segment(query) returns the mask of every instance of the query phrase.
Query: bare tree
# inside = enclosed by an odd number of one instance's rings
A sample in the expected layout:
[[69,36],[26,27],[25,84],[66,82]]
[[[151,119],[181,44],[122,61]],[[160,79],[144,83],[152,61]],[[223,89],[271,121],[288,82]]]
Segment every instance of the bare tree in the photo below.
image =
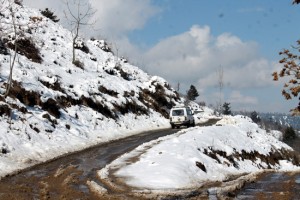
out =
[[[18,30],[17,23],[16,25],[15,11],[13,6],[13,2],[8,0],[1,0],[1,9],[0,7],[1,18],[0,22],[1,26],[1,41],[3,37],[7,35],[12,35],[12,38],[16,39],[14,40],[16,41],[20,32]],[[10,56],[10,70],[7,82],[6,89],[4,96],[5,97],[7,97],[9,94],[11,88],[12,82],[13,69],[15,64],[17,54],[18,46],[16,42],[15,42],[13,55]],[[5,15],[1,13],[7,12],[8,10],[11,20],[11,22],[3,22],[2,19],[5,18]]]
[[115,42],[114,44],[113,47],[114,45],[116,55],[114,56],[115,66],[115,67],[119,67],[117,68],[121,67],[121,64],[119,58],[119,48],[117,44]]
[[[12,83],[12,79],[13,69],[14,67],[17,54],[18,46],[17,42],[15,42],[14,49],[13,58],[10,57],[10,71],[7,84],[6,89],[5,95],[3,96],[7,97],[10,91]],[[11,15],[12,19],[12,23],[13,29],[14,37],[17,38],[17,28],[15,18],[15,14],[12,8],[10,8]]]
[[[12,86],[13,76],[13,70],[16,63],[17,55],[20,54],[24,55],[28,58],[31,57],[33,62],[41,62],[41,59],[38,54],[38,50],[31,41],[30,43],[31,39],[25,37],[25,32],[30,32],[34,25],[38,23],[43,19],[36,16],[30,18],[30,20],[26,23],[19,23],[15,15],[18,11],[19,4],[21,1],[17,2],[13,0],[0,0],[0,38],[5,48],[8,47],[12,50],[10,54],[10,58],[9,73],[6,86],[6,90],[4,96],[6,98],[9,94]],[[26,50],[31,47],[30,55]],[[34,49],[36,51],[33,53]]]
[[179,94],[180,88],[180,83],[178,82],[176,86],[176,90]]
[[221,65],[217,71],[218,80],[219,96],[219,102],[217,102],[217,109],[221,114],[222,112],[221,113],[222,109],[223,94],[224,82],[224,71],[222,66]]
[[95,13],[95,11],[94,11],[89,3],[83,3],[79,1],[81,0],[73,0],[71,4],[66,0],[65,3],[67,7],[67,11],[64,11],[65,16],[70,23],[71,27],[72,35],[72,49],[73,53],[72,60],[73,65],[76,61],[75,52],[76,40],[78,39],[80,32],[81,27],[84,26],[91,26],[96,22],[91,23],[89,22],[92,17]]

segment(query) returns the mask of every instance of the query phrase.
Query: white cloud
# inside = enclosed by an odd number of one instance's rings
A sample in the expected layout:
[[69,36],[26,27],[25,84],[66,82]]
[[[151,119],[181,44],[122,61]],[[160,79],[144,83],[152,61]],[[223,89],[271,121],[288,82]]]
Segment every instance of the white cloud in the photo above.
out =
[[220,49],[224,49],[233,47],[238,46],[242,46],[243,44],[243,43],[239,38],[228,33],[225,33],[223,34],[218,37],[217,36],[216,43],[216,47]]
[[[231,65],[230,62],[226,65],[222,65],[224,73],[223,78],[224,86],[234,89],[260,88],[270,86],[276,84],[272,80],[272,75],[271,77],[273,67],[271,63],[267,60],[263,58],[258,58],[253,60],[249,60],[248,63],[243,63],[243,61],[240,63],[234,63],[234,60]],[[218,79],[217,72],[213,73],[208,73],[206,77],[198,80],[198,85],[205,88],[209,87],[216,86]]]
[[229,102],[231,102],[235,104],[243,104],[248,105],[246,104],[254,105],[258,104],[258,99],[255,97],[250,96],[246,96],[242,95],[240,91],[232,91],[232,93],[231,93],[229,98]]
[[143,56],[147,63],[147,69],[151,73],[158,73],[166,78],[171,81],[175,81],[184,82],[186,81],[191,83],[198,79],[200,74],[209,66],[200,64],[205,63],[210,55],[208,51],[209,44],[211,40],[210,35],[210,28],[207,26],[201,28],[197,26],[193,26],[189,31],[181,34],[164,39],[152,48],[147,51]]
[[27,6],[35,8],[47,8],[47,7],[52,9],[56,7],[56,5],[60,4],[61,1],[57,1],[57,3],[53,3],[52,1],[42,0],[37,1],[35,0],[23,0],[23,3]]
[[50,0],[23,0],[24,4],[25,5],[30,7],[39,9],[44,10],[46,8],[48,8],[56,13],[54,14],[60,17],[60,18],[64,18],[63,11],[65,7],[65,6],[62,0],[48,1]]
[[250,111],[253,110],[257,110],[259,107],[259,101],[257,97],[250,96],[244,95],[239,91],[235,90],[234,92],[233,90],[229,96],[228,100],[225,101],[228,102],[229,102],[234,110],[238,111],[239,110],[246,110]]
[[98,10],[97,11],[94,17],[96,20],[96,28],[101,30],[99,32],[109,37],[114,36],[116,40],[122,36],[122,35],[134,30],[141,29],[144,25],[149,19],[160,11],[159,8],[152,5],[150,0],[142,0],[144,1],[136,0],[126,0],[124,3],[124,0],[90,0],[91,6]]
[[[92,21],[96,21],[94,28],[96,30],[91,32],[91,27],[84,31],[86,35],[93,35],[97,34],[109,39],[119,40],[124,34],[134,30],[141,29],[150,18],[161,11],[160,8],[155,6],[151,4],[151,0],[126,0],[126,2],[123,0],[80,0],[80,4],[89,3],[92,8],[96,11],[93,17]],[[24,4],[35,8],[44,9],[47,7],[54,11],[61,19],[62,23],[66,24],[64,17],[63,11],[68,9],[67,8],[63,0],[47,1],[49,0],[24,0]],[[69,3],[72,5],[72,2]]]
[[218,80],[217,71],[221,66],[224,71],[224,85],[234,89],[260,87],[268,86],[272,84],[272,79],[271,74],[274,67],[272,63],[258,55],[258,44],[251,42],[244,42],[239,38],[228,33],[224,33],[217,37],[213,37],[208,26],[201,27],[199,26],[193,26],[190,30],[184,33],[161,40],[161,41],[142,55],[147,64],[146,68],[150,73],[161,75],[174,84],[178,82],[187,86],[195,83],[200,90],[210,87],[216,87]]

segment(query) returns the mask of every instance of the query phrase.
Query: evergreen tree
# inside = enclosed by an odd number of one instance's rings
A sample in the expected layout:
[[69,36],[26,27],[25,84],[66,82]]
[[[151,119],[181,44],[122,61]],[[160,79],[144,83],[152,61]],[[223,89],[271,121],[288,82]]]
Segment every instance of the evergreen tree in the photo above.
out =
[[2,39],[0,37],[0,54],[7,55],[9,55],[9,53]]
[[50,19],[54,22],[58,22],[59,20],[55,14],[54,16],[54,13],[47,8],[45,10],[41,11],[41,14],[46,17]]
[[15,3],[21,6],[23,5],[22,2],[23,4],[23,0],[14,0]]
[[193,101],[199,96],[198,92],[194,85],[191,85],[189,90],[187,92],[187,99]]
[[223,114],[226,115],[231,115],[232,114],[231,111],[230,103],[225,102],[223,105]]
[[284,136],[283,140],[288,141],[286,140],[291,140],[296,138],[296,133],[294,129],[292,128],[294,127],[288,127],[285,129]]
[[251,118],[253,122],[258,123],[262,120],[261,119],[256,111],[253,111],[250,116],[250,118]]

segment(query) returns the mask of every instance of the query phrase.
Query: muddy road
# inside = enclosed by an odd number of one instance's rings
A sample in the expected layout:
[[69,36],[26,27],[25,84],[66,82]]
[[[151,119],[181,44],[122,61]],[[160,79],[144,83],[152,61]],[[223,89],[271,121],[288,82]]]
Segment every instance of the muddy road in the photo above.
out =
[[300,200],[300,173],[265,173],[260,176],[258,180],[253,183],[248,184],[240,191],[238,193],[235,199],[242,200]]
[[[263,173],[258,179],[258,180],[253,183],[246,184],[242,190],[238,191],[234,194],[235,198],[233,199],[242,200],[300,200],[300,172],[294,173],[290,172],[290,173],[283,173],[277,172],[279,173]],[[300,137],[286,143],[290,146],[296,151],[300,153]]]
[[[48,199],[46,200],[55,199],[100,199],[97,195],[92,192],[87,184],[89,180],[97,181],[96,172],[119,156],[135,148],[141,144],[158,138],[164,136],[172,134],[179,130],[165,129],[165,130],[145,132],[140,134],[115,141],[99,145],[95,147],[60,158],[53,161],[32,167],[12,176],[6,177],[0,180],[0,200],[9,200]],[[206,123],[200,125],[202,126],[206,126],[214,124],[219,120],[211,120]]]

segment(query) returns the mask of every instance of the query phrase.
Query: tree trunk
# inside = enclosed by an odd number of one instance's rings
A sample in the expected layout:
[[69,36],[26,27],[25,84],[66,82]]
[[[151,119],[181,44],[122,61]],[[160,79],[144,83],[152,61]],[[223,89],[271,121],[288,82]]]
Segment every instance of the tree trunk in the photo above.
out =
[[79,32],[80,21],[77,21],[77,24],[74,37],[73,38],[73,54],[72,63],[74,64],[76,60],[75,53],[75,46],[77,38],[78,38]]
[[6,98],[9,94],[11,87],[12,83],[12,79],[13,69],[17,53],[17,44],[15,44],[14,54],[12,62],[10,64],[10,73],[8,79],[7,85],[6,87],[6,91],[4,97]]
[[6,87],[6,91],[4,95],[5,99],[9,94],[11,88],[12,82],[12,80],[13,70],[17,54],[18,45],[17,42],[17,29],[15,19],[15,14],[13,10],[12,11],[12,7],[10,10],[12,18],[14,32],[15,36],[14,53],[13,59],[10,63],[10,73],[8,79],[7,85]]
[[72,60],[73,65],[75,62],[75,46],[76,38],[73,38],[72,51],[73,51]]

